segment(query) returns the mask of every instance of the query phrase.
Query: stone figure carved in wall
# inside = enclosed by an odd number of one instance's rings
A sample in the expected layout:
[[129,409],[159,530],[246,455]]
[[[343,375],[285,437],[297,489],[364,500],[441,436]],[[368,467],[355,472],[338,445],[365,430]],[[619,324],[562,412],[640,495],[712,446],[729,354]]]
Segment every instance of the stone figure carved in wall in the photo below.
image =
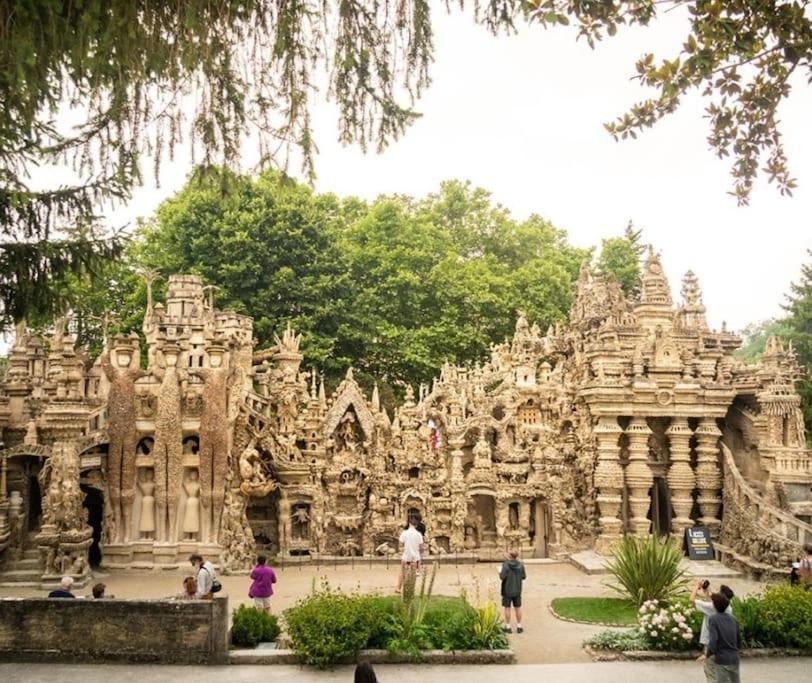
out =
[[184,536],[184,540],[191,541],[197,540],[200,529],[200,502],[199,495],[201,486],[200,485],[198,471],[191,468],[184,483],[184,489],[187,496],[185,506],[185,510],[182,529]]
[[178,369],[179,349],[173,344],[166,344],[159,355],[155,373],[161,380],[155,426],[154,462],[156,483],[156,539],[164,543],[176,537],[178,495],[180,491],[182,467],[182,437],[181,408],[182,388],[181,383],[185,381],[185,372]]
[[245,497],[264,497],[276,488],[277,484],[265,472],[259,452],[251,442],[243,450],[239,459],[239,470],[241,481],[239,489]]
[[130,517],[135,491],[135,461],[137,438],[135,419],[135,381],[145,374],[140,369],[138,338],[134,333],[128,336],[120,335],[115,338],[113,348],[105,351],[101,358],[102,369],[110,383],[108,398],[108,427],[109,441],[107,461],[107,481],[111,507],[115,522],[116,535],[113,542],[126,542],[130,526]]
[[57,531],[76,531],[86,528],[85,515],[82,506],[83,495],[79,485],[79,455],[73,442],[58,441],[53,445],[51,454],[39,474],[40,488],[47,492],[43,501],[43,524],[56,526]]
[[[211,345],[207,348],[210,367],[197,369],[196,373],[205,380],[200,428],[200,443],[199,458],[201,503],[202,507],[201,524],[201,541],[206,542],[215,542],[225,494],[225,478],[227,466],[230,430],[226,428],[228,417],[229,380],[231,373],[229,366],[229,356],[221,345]],[[238,391],[239,387],[230,386],[232,391]]]
[[296,540],[305,540],[309,538],[309,528],[310,524],[309,505],[305,504],[296,504],[293,508],[291,513],[292,533],[292,538]]
[[509,525],[509,529],[513,531],[520,529],[519,517],[518,510],[516,506],[511,505],[508,509]]
[[227,485],[219,535],[219,541],[224,550],[220,557],[221,565],[227,570],[247,569],[251,567],[254,560],[255,545],[253,533],[246,515],[247,499],[238,489],[232,488],[230,484],[232,479],[231,472],[227,476]]
[[362,439],[355,414],[349,409],[340,420],[336,433],[336,446],[339,451],[357,452]]
[[142,477],[138,484],[142,496],[141,501],[141,512],[139,524],[139,534],[141,539],[149,540],[154,538],[155,528],[155,499],[154,495],[155,491],[154,472],[151,468],[144,468]]
[[474,462],[473,465],[475,469],[485,469],[490,468],[492,463],[491,456],[491,448],[485,439],[485,435],[484,430],[480,432],[478,440],[473,449]]

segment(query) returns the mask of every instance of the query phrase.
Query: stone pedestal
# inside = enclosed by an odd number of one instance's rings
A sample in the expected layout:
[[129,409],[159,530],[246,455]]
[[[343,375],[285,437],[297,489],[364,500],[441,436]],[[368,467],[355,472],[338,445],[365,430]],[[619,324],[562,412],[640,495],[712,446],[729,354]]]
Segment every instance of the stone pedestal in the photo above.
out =
[[621,513],[624,482],[623,470],[620,464],[619,437],[622,431],[615,417],[601,416],[594,430],[597,441],[598,456],[594,477],[599,515],[599,535],[596,541],[596,551],[606,554],[613,543],[619,539],[623,531]]
[[671,505],[675,514],[671,524],[672,537],[676,540],[681,540],[685,528],[692,526],[690,514],[693,503],[692,493],[695,485],[695,476],[690,461],[690,439],[693,433],[688,425],[687,418],[681,417],[675,417],[666,431],[670,445],[670,466],[668,471],[667,480],[671,495]]
[[700,423],[696,431],[697,447],[696,487],[699,493],[698,500],[701,515],[700,522],[710,528],[713,538],[717,536],[721,522],[718,516],[721,504],[721,476],[719,444],[721,433],[713,418],[705,418]]
[[643,417],[634,417],[626,430],[629,440],[629,462],[625,471],[625,475],[630,511],[630,531],[636,535],[643,536],[649,533],[650,521],[647,517],[651,502],[649,492],[653,482],[653,475],[648,460],[649,447],[648,441],[651,431]]
[[177,557],[179,548],[178,544],[172,543],[156,543],[153,548],[154,559],[155,565],[173,566],[178,564]]

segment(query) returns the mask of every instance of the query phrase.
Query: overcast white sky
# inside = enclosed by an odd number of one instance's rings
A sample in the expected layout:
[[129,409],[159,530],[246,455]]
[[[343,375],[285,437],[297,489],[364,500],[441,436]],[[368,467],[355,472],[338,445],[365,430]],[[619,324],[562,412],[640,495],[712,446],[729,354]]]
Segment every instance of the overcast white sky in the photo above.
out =
[[[800,185],[793,199],[783,198],[765,182],[756,187],[749,207],[740,208],[727,193],[731,186],[727,161],[718,159],[706,148],[707,127],[700,98],[690,99],[679,112],[633,141],[615,143],[601,126],[646,94],[631,78],[636,58],[650,50],[666,58],[676,52],[685,35],[683,19],[674,12],[652,29],[627,30],[592,51],[568,30],[524,27],[518,36],[494,37],[457,12],[450,16],[438,12],[435,25],[436,53],[432,86],[417,106],[424,117],[382,155],[368,154],[336,144],[336,116],[331,106],[320,102],[314,111],[319,148],[317,190],[371,198],[383,193],[425,194],[435,190],[443,179],[467,179],[489,191],[519,219],[536,212],[567,231],[572,242],[585,247],[622,231],[629,218],[644,231],[644,238],[660,251],[676,300],[683,272],[692,268],[699,277],[712,328],[726,321],[731,329],[777,315],[790,282],[798,279],[806,248],[812,247],[812,133],[812,90],[801,86],[781,114],[792,167]],[[109,217],[114,224],[150,214],[160,201],[181,187],[191,162],[182,160],[165,165],[160,190],[151,181],[136,193],[132,203]]]

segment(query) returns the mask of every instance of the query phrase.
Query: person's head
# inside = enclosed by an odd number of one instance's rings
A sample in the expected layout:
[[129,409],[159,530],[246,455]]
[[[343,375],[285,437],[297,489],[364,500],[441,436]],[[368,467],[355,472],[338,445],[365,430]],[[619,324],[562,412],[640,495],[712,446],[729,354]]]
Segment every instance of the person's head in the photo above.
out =
[[204,561],[203,557],[199,554],[196,553],[189,556],[189,562],[195,567],[199,567],[203,565]]
[[518,551],[514,549],[513,549],[509,551],[508,555],[511,560],[515,560],[518,559]]
[[197,583],[195,578],[191,576],[186,576],[183,581],[183,588],[186,595],[191,596],[195,595],[197,591]]
[[72,588],[74,583],[74,579],[70,576],[62,576],[60,583],[61,588],[66,591],[70,591]]
[[377,678],[372,665],[368,662],[361,662],[356,666],[354,677],[354,683],[377,683]]
[[417,521],[414,515],[410,515],[408,519],[408,526],[412,528],[416,526],[417,522]]
[[727,598],[730,603],[734,597],[734,593],[731,588],[724,584],[719,587],[719,593],[723,594]]
[[265,565],[267,561],[267,557],[263,555],[259,555],[257,558],[257,564],[260,565]]
[[722,593],[713,593],[711,596],[711,600],[715,609],[719,613],[724,613],[727,609],[730,603],[729,599]]
[[96,583],[92,588],[92,592],[93,598],[98,599],[103,598],[105,593],[106,585],[103,583]]

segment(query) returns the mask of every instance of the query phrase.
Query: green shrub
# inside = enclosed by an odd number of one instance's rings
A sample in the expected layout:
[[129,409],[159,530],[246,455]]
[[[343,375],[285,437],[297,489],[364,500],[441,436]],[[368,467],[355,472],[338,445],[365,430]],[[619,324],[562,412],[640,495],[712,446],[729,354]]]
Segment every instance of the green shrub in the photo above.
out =
[[253,607],[242,605],[233,613],[231,636],[233,646],[254,647],[260,642],[271,642],[276,640],[281,630],[279,626],[277,617],[266,613]]
[[449,651],[472,650],[486,650],[503,649],[507,647],[507,639],[502,630],[502,621],[497,606],[491,602],[479,607],[475,607],[460,599],[452,608],[427,615],[426,621],[429,626],[434,648]]
[[598,650],[629,651],[634,650],[645,650],[650,647],[648,641],[637,630],[629,631],[612,631],[608,630],[597,633],[584,641],[583,646]]
[[755,636],[763,638],[765,646],[788,647],[796,647],[812,652],[812,590],[786,584],[778,584],[767,588],[762,597],[758,609],[759,626]]
[[368,646],[377,634],[385,632],[391,611],[391,601],[375,596],[349,595],[326,588],[301,600],[293,607],[285,611],[287,630],[293,649],[305,663],[321,668],[325,668],[341,661],[354,659],[360,650]]
[[732,602],[732,610],[740,629],[743,647],[752,648],[764,647],[764,628],[761,605],[762,605],[762,597],[754,595],[743,598],[735,597]]
[[611,588],[628,597],[639,607],[647,601],[656,599],[661,602],[667,602],[676,598],[685,588],[687,584],[685,570],[681,568],[682,552],[670,539],[659,540],[656,535],[652,534],[645,538],[627,535],[612,548],[612,558],[607,565],[608,572],[615,578],[615,583],[608,584]]

